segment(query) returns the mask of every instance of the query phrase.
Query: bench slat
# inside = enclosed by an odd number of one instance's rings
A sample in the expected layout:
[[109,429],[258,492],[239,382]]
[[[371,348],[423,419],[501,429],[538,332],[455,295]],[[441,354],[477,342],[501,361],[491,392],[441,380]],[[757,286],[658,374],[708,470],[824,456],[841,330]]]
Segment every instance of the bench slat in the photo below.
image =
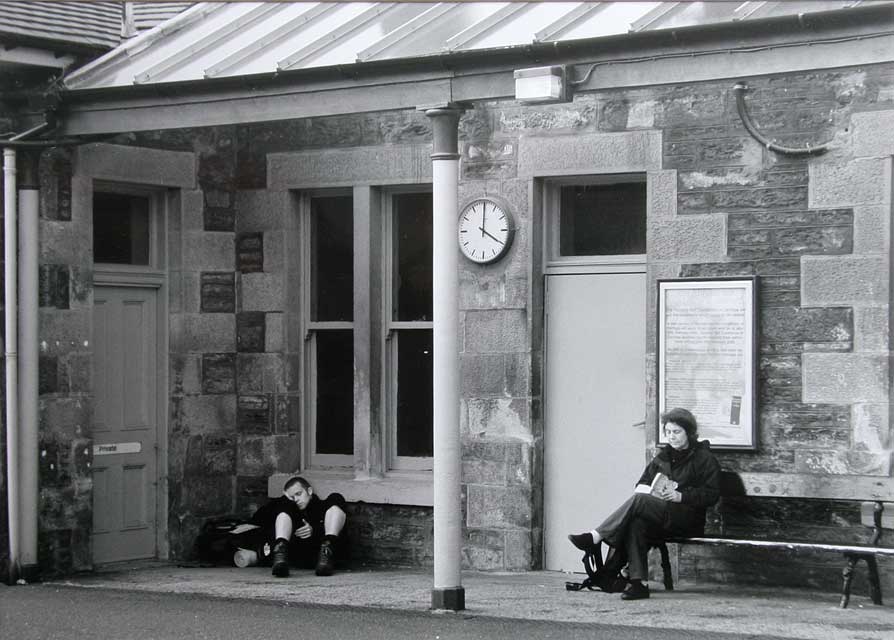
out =
[[756,540],[703,537],[693,537],[689,538],[669,538],[665,542],[681,544],[721,545],[736,546],[746,546],[762,548],[783,548],[793,550],[810,550],[831,551],[845,553],[855,553],[894,556],[894,548],[835,544]]

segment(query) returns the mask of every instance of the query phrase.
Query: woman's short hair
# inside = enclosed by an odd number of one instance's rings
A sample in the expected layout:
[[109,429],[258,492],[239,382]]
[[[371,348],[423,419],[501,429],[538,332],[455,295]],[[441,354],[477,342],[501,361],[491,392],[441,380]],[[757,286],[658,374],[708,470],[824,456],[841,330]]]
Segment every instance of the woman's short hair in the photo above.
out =
[[671,422],[683,428],[687,434],[689,441],[695,441],[698,434],[697,422],[695,416],[688,410],[681,408],[674,408],[661,415],[661,424],[663,428],[667,423]]
[[299,482],[305,490],[308,490],[311,486],[307,480],[300,476],[292,476],[283,484],[283,491],[286,491],[293,486]]

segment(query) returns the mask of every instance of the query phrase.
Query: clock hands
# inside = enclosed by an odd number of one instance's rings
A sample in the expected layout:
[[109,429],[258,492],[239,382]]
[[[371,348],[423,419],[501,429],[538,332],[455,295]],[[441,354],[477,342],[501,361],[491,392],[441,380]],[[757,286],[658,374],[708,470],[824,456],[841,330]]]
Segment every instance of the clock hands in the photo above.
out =
[[486,235],[502,245],[504,242],[487,231],[486,231],[484,227],[483,226],[478,228],[482,231],[482,236]]
[[481,225],[479,228],[483,237],[487,236],[502,245],[505,243],[486,230],[486,214],[487,204],[485,201],[482,205],[482,212]]

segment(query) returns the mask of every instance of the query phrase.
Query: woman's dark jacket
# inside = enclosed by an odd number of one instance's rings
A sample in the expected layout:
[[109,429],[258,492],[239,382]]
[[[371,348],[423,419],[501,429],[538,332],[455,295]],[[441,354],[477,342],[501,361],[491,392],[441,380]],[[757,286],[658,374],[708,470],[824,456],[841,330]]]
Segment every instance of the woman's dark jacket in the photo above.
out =
[[719,498],[720,466],[710,449],[710,443],[706,440],[696,442],[684,451],[677,451],[668,445],[663,445],[660,451],[647,466],[637,484],[650,485],[656,473],[660,471],[678,483],[677,490],[681,495],[681,502],[673,509],[668,512],[672,529],[683,529],[694,534],[701,533],[704,529],[706,509],[716,503]]

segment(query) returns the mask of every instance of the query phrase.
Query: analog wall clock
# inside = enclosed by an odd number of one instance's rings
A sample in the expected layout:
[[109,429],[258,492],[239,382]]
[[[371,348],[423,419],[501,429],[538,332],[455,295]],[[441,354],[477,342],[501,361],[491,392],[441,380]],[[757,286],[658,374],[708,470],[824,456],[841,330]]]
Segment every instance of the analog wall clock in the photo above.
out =
[[489,197],[481,197],[473,200],[461,209],[458,222],[458,240],[460,250],[465,257],[478,264],[485,264],[497,261],[506,255],[511,245],[515,231],[513,219],[507,205],[500,200]]

